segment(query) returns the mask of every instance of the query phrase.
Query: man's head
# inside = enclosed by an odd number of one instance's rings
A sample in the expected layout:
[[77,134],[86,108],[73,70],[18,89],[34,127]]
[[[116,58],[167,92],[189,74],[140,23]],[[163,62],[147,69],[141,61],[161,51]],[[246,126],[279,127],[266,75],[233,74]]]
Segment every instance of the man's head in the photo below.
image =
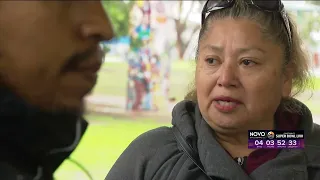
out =
[[10,89],[32,105],[48,110],[79,110],[82,108],[83,98],[93,87],[96,81],[96,73],[102,62],[102,53],[99,47],[99,42],[103,40],[110,40],[114,35],[110,22],[103,9],[100,1],[0,1],[0,86],[4,86]]

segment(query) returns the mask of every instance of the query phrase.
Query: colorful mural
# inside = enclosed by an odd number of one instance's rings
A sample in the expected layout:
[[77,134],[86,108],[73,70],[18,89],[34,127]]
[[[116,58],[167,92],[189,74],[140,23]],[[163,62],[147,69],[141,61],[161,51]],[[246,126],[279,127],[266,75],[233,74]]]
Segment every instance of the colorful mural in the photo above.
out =
[[134,39],[141,41],[141,47],[132,50],[131,54],[128,57],[128,80],[127,103],[127,110],[138,111],[147,111],[158,110],[159,99],[161,99],[161,74],[160,72],[161,68],[161,64],[160,57],[153,52],[152,51],[152,39],[151,16],[151,6],[149,1],[137,1],[137,6],[142,12],[142,18],[140,23],[136,25],[133,30],[131,36]]

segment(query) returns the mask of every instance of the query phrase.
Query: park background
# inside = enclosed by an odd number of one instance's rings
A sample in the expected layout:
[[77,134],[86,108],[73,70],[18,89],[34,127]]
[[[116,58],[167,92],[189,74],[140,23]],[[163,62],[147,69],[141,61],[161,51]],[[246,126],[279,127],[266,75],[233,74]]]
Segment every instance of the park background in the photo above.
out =
[[[84,117],[91,123],[78,147],[71,156],[90,173],[94,180],[103,180],[116,160],[131,141],[144,132],[162,126],[170,126],[172,106],[177,102],[182,100],[188,89],[188,85],[192,80],[195,67],[194,58],[197,36],[200,26],[201,9],[205,1],[151,1],[147,2],[139,1],[122,1],[102,1],[104,7],[108,13],[113,24],[117,37],[110,42],[105,42],[101,45],[106,51],[105,61],[99,73],[98,82],[91,94],[86,97],[87,112]],[[129,70],[130,66],[129,60],[134,48],[132,30],[140,24],[144,15],[141,11],[146,3],[149,3],[151,11],[150,18],[151,36],[148,44],[153,51],[157,52],[160,58],[160,72],[170,70],[170,76],[166,77],[168,81],[168,91],[161,94],[163,101],[157,110],[128,110],[127,103]],[[298,97],[302,101],[309,107],[313,114],[315,122],[320,123],[320,61],[319,57],[320,49],[320,1],[309,2],[299,1],[284,1],[287,10],[294,15],[301,35],[310,54],[310,62],[314,76],[314,86]],[[55,174],[57,180],[85,180],[90,179],[81,168],[67,159]],[[165,78],[163,72],[161,77]]]

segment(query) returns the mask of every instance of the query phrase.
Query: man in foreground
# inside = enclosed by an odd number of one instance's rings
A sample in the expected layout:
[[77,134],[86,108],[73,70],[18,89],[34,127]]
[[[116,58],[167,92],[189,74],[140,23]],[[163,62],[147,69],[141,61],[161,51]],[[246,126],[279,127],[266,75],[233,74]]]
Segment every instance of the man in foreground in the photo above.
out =
[[111,39],[114,35],[110,22],[104,11],[100,1],[0,1],[0,118],[1,122],[0,129],[0,180],[39,179],[51,180],[55,171],[77,146],[87,126],[86,120],[82,119],[83,111],[83,97],[90,92],[96,82],[98,71],[102,63],[102,53],[99,46],[100,41]]

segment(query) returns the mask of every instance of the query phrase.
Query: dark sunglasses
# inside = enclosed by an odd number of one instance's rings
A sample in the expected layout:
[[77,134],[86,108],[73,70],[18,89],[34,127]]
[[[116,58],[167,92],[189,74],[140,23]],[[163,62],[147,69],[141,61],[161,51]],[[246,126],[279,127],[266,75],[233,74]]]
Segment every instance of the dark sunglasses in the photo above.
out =
[[[246,2],[250,5],[252,5],[261,10],[271,12],[279,12],[284,23],[288,34],[289,41],[290,47],[292,43],[292,38],[289,20],[286,14],[283,3],[279,0],[246,0]],[[207,1],[202,11],[202,17],[201,24],[203,25],[205,21],[205,20],[210,13],[217,10],[228,8],[233,6],[235,2],[235,0],[207,0]]]

